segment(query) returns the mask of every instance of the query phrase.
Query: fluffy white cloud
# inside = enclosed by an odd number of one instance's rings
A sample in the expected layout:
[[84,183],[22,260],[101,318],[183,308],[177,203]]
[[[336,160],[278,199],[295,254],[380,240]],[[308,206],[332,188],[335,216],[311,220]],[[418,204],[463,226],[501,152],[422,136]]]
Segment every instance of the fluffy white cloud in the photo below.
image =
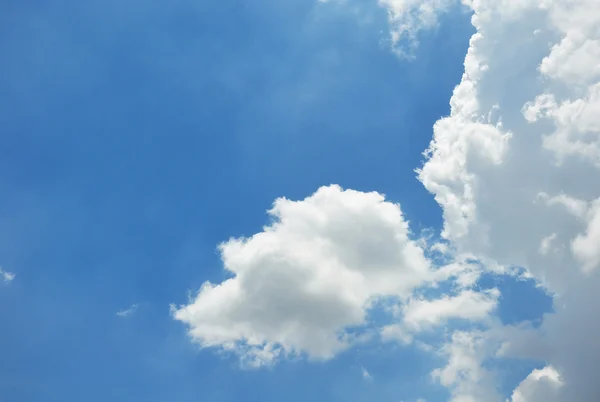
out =
[[240,353],[249,365],[269,364],[281,354],[306,354],[312,358],[327,359],[347,347],[354,340],[342,330],[365,324],[366,313],[372,303],[382,296],[407,298],[415,288],[432,279],[433,273],[421,247],[410,238],[408,225],[398,205],[386,201],[381,194],[344,190],[337,186],[321,187],[315,194],[301,201],[293,201],[283,198],[276,200],[269,214],[274,221],[260,232],[249,238],[228,240],[219,247],[225,269],[233,276],[219,284],[205,283],[191,304],[174,309],[174,317],[188,325],[190,336],[203,347],[218,347]]
[[404,325],[408,328],[419,331],[439,324],[450,319],[481,320],[489,317],[490,313],[493,311],[497,304],[500,293],[497,289],[492,289],[484,292],[478,292],[471,290],[465,290],[454,296],[443,295],[441,298],[432,300],[418,299],[412,299],[402,307]]
[[[531,124],[543,119],[551,120],[555,126],[554,132],[543,136],[543,144],[545,148],[553,152],[558,162],[562,163],[567,158],[571,156],[581,156],[600,168],[600,148],[598,144],[600,137],[600,83],[589,87],[583,97],[573,100],[568,99],[558,103],[554,95],[547,93],[537,96],[533,102],[526,103],[523,111],[526,118]],[[600,53],[597,58],[600,59]]]
[[558,392],[562,385],[562,381],[557,371],[552,366],[548,366],[542,369],[535,370],[516,388],[512,395],[511,402],[535,402],[539,401],[548,402],[558,402],[557,398]]
[[[444,237],[461,253],[470,254],[487,263],[498,265],[517,265],[525,267],[555,295],[556,313],[545,318],[539,333],[544,346],[541,358],[560,370],[562,386],[556,388],[557,400],[596,401],[600,395],[600,385],[595,377],[600,359],[600,324],[597,316],[600,255],[600,130],[600,2],[596,0],[473,0],[462,2],[471,7],[476,34],[472,37],[465,61],[465,72],[451,99],[451,114],[436,123],[426,162],[418,172],[419,178],[444,210]],[[545,400],[544,381],[535,379],[536,371],[522,386],[516,397],[527,395],[528,400]],[[439,375],[440,380],[457,388],[473,383],[471,377],[459,378]],[[462,400],[489,400],[477,396],[478,389],[460,392]],[[538,386],[529,386],[535,380]]]
[[[496,289],[491,289],[478,292],[471,289],[462,289],[458,294],[452,295],[443,294],[436,299],[412,298],[400,305],[394,306],[397,323],[384,326],[380,331],[381,339],[385,342],[395,341],[405,345],[411,344],[422,331],[431,331],[451,320],[459,320],[475,322],[482,321],[489,321],[491,312],[496,308],[500,292]],[[449,278],[455,281],[456,288],[461,289],[461,276]],[[431,350],[431,345],[426,345],[417,341],[416,346]],[[444,271],[449,271],[445,268],[455,266],[451,264],[439,270],[437,274]],[[434,281],[431,286],[437,285]]]
[[501,402],[502,398],[496,390],[496,380],[492,374],[482,366],[485,359],[488,354],[488,343],[483,334],[476,332],[466,332],[458,331],[453,334],[450,342],[441,348],[439,353],[448,359],[448,364],[444,367],[433,371],[432,376],[445,386],[452,390],[451,402]]

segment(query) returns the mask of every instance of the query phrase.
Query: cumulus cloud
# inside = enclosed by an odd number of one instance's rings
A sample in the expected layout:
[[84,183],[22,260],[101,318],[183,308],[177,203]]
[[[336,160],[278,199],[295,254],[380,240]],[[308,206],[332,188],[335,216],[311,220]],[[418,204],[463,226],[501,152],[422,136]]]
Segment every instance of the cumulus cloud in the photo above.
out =
[[[552,371],[534,372],[515,392],[514,400],[543,400],[551,388],[559,400],[593,401],[599,398],[600,386],[591,372],[598,372],[600,325],[597,318],[600,254],[600,170],[600,2],[593,0],[472,0],[463,2],[473,10],[472,22],[477,31],[471,39],[463,76],[451,99],[451,114],[434,124],[434,137],[418,176],[443,209],[444,227],[442,235],[458,252],[476,256],[480,261],[497,266],[523,266],[555,296],[556,313],[547,316],[538,332],[545,345],[541,359],[560,372],[561,386],[549,386]],[[460,390],[456,400],[482,400],[478,390],[460,384],[473,384],[473,378],[456,376],[440,371],[438,377],[441,382]],[[455,338],[448,346],[451,363],[456,350],[473,350],[462,334],[458,346]],[[474,367],[478,359],[462,357],[459,361]]]
[[389,296],[402,299],[410,296],[413,289],[432,279],[432,270],[422,248],[411,239],[408,224],[403,216],[399,205],[385,201],[384,196],[375,192],[366,193],[330,186],[320,188],[315,194],[301,201],[293,201],[283,198],[277,199],[269,213],[273,221],[260,232],[248,238],[231,239],[219,246],[224,267],[233,276],[219,284],[205,283],[190,304],[174,309],[174,317],[189,326],[189,335],[203,347],[217,347],[238,352],[248,364],[257,366],[271,363],[282,354],[305,354],[311,358],[326,359],[347,348],[354,340],[344,329],[365,325],[368,307],[380,297]]
[[[304,200],[294,201],[283,198],[277,199],[269,212],[272,222],[249,238],[231,239],[219,245],[222,263],[232,277],[218,284],[205,283],[189,304],[173,308],[173,317],[189,326],[189,336],[203,348],[211,347],[237,353],[245,366],[256,367],[272,364],[282,357],[303,355],[313,359],[329,359],[352,345],[378,333],[383,340],[411,344],[420,332],[428,331],[450,320],[480,321],[486,319],[496,306],[500,292],[494,289],[479,292],[473,289],[481,273],[481,266],[441,243],[429,246],[426,238],[412,236],[399,205],[385,200],[384,196],[376,192],[366,193],[342,188],[332,185],[320,189]],[[367,322],[368,314],[372,308],[381,308],[392,313],[392,323],[386,325]],[[414,290],[435,287],[440,283],[451,283],[452,292],[431,297],[415,296]],[[437,268],[427,256],[432,253],[438,254]]]
[[[600,355],[600,322],[597,315],[600,280],[600,75],[600,1],[591,0],[461,0],[473,13],[472,22],[475,28],[464,63],[464,73],[450,100],[451,113],[434,124],[432,141],[417,176],[443,209],[443,242],[428,249],[412,237],[399,206],[386,201],[381,194],[356,192],[329,185],[302,201],[278,199],[269,213],[274,221],[252,237],[227,241],[219,246],[223,264],[232,277],[218,284],[205,283],[190,303],[173,309],[174,317],[188,326],[190,335],[201,347],[216,347],[238,353],[251,366],[270,364],[281,356],[303,354],[316,359],[328,359],[358,340],[346,330],[366,325],[368,311],[380,298],[393,297],[396,322],[379,330],[383,339],[411,343],[418,334],[453,319],[488,322],[488,329],[456,331],[437,352],[448,361],[431,375],[451,390],[453,402],[502,401],[496,376],[486,368],[486,361],[504,356],[534,358],[546,364],[546,369],[533,371],[508,397],[514,402],[549,400],[598,401],[600,385],[596,377]],[[486,321],[498,303],[498,290],[473,291],[483,266],[496,272],[515,273],[510,267],[522,267],[555,297],[555,313],[546,315],[540,327],[503,327],[497,322]],[[418,30],[435,26],[438,17],[456,2],[439,0],[379,0],[388,10],[395,44],[405,39],[414,44]],[[415,295],[413,290],[446,280],[453,281],[452,293],[427,299]],[[425,257],[436,253],[455,258],[438,269]]]
[[[526,118],[531,124],[543,119],[551,120],[555,126],[555,130],[551,133],[544,135],[543,140],[544,147],[553,153],[560,164],[569,156],[578,156],[586,159],[600,168],[600,147],[598,143],[598,132],[600,132],[600,122],[598,118],[600,111],[600,84],[596,84],[589,87],[583,97],[573,100],[567,99],[559,103],[554,95],[545,93],[536,97],[534,101],[526,103],[523,111]],[[600,52],[597,57],[600,58]]]
[[16,276],[15,274],[7,271],[2,270],[2,268],[0,268],[0,278],[1,276],[4,283],[9,283],[13,281]]
[[557,396],[558,392],[562,385],[562,381],[557,371],[552,366],[548,366],[542,369],[536,369],[516,388],[512,395],[511,402],[534,402],[538,401],[551,402],[558,402]]

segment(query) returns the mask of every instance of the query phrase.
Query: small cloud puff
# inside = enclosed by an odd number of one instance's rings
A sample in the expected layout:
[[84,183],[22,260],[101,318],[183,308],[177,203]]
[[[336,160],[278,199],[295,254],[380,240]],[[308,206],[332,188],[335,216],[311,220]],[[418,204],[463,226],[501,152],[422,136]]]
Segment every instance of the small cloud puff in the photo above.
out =
[[6,271],[2,270],[2,268],[0,268],[0,276],[2,279],[4,283],[9,283],[13,281],[16,276],[16,274]]
[[132,315],[136,312],[138,308],[138,304],[134,304],[129,307],[129,308],[122,310],[119,311],[115,314],[119,317],[120,317],[124,318]]
[[365,367],[361,367],[361,374],[364,380],[368,381],[372,381],[373,378],[369,372]]

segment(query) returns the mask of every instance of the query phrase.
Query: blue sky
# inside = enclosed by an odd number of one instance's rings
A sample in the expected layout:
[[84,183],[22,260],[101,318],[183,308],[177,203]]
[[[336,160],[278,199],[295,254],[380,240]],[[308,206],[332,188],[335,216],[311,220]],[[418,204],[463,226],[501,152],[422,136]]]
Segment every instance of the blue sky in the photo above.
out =
[[[450,112],[449,100],[464,71],[463,62],[474,28],[468,23],[471,14],[457,8],[439,18],[439,27],[419,33],[420,42],[411,61],[396,55],[386,41],[390,27],[385,10],[373,0],[350,7],[344,3],[319,3],[305,0],[248,2],[234,1],[209,2],[182,0],[150,4],[138,0],[104,1],[90,0],[79,3],[23,1],[1,5],[0,20],[0,187],[0,267],[17,275],[12,282],[0,287],[0,399],[12,402],[93,401],[390,401],[447,401],[450,391],[430,379],[431,370],[444,364],[443,359],[416,347],[371,342],[353,347],[325,363],[303,358],[281,360],[275,366],[251,370],[240,367],[237,356],[213,348],[201,349],[186,334],[186,326],[172,318],[170,304],[182,305],[206,281],[218,283],[228,278],[215,247],[231,237],[251,236],[269,222],[266,211],[277,197],[301,200],[329,183],[361,191],[378,191],[400,206],[414,233],[428,228],[439,234],[443,223],[441,209],[413,171],[423,163],[422,153],[431,141],[433,123]],[[551,299],[529,281],[492,277],[481,281],[482,288],[498,287],[502,294],[496,316],[506,325],[539,318],[551,309]],[[502,372],[504,394],[508,395],[536,364],[526,361]],[[138,309],[123,318],[115,313],[136,304]],[[363,367],[372,378],[363,378]]]

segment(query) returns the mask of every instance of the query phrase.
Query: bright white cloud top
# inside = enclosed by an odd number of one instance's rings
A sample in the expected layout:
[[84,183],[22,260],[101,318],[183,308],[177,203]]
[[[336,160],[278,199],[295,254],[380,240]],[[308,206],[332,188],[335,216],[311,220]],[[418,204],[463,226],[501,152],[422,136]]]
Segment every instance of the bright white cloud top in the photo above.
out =
[[[254,365],[269,363],[280,355],[304,353],[313,358],[330,358],[356,340],[344,330],[365,324],[367,311],[380,296],[394,297],[401,303],[395,307],[396,323],[380,330],[385,337],[411,342],[413,333],[429,330],[453,318],[486,322],[484,329],[456,331],[439,351],[449,362],[432,373],[433,378],[451,389],[453,401],[503,401],[495,375],[484,367],[486,360],[507,357],[534,357],[548,366],[530,373],[510,396],[513,402],[598,401],[600,394],[597,372],[600,359],[599,279],[600,263],[600,3],[596,0],[463,0],[463,5],[472,9],[475,32],[470,42],[463,77],[450,100],[451,114],[435,123],[432,142],[417,176],[443,209],[444,223],[443,236],[455,250],[456,262],[441,268],[426,260],[426,247],[412,236],[398,205],[385,201],[382,195],[325,186],[303,201],[277,200],[270,213],[275,222],[248,239],[233,239],[221,245],[223,264],[233,277],[220,284],[205,284],[192,302],[174,311],[175,318],[189,325],[191,337],[204,347],[216,346],[239,352]],[[462,256],[473,256],[494,271],[512,272],[509,267],[522,266],[555,296],[556,312],[545,317],[540,329],[504,328],[490,318],[498,301],[498,290],[475,292],[468,274],[474,272]],[[417,30],[435,26],[438,16],[456,2],[425,0],[380,1],[389,10],[393,40],[415,37]],[[431,300],[413,295],[413,291],[454,275],[454,292]]]

